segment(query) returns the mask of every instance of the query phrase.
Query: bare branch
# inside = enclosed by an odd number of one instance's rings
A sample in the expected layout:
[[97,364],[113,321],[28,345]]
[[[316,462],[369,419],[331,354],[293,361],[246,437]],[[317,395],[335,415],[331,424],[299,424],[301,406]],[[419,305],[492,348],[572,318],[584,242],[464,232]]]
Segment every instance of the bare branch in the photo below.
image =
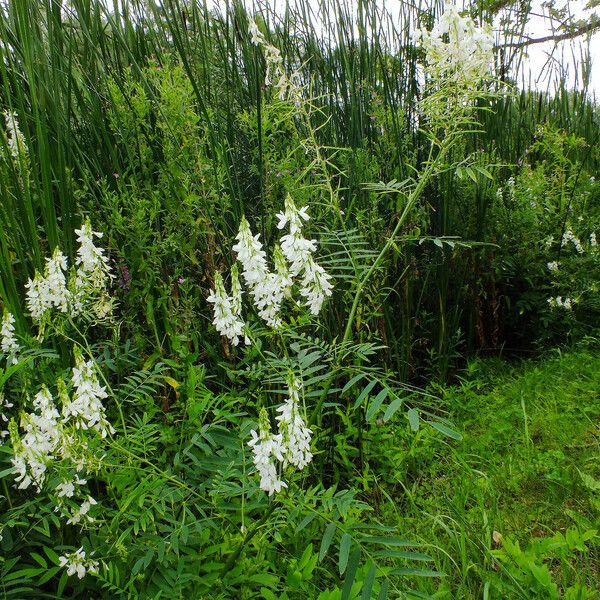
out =
[[503,44],[500,47],[509,48],[521,48],[536,44],[548,42],[553,42],[557,43],[563,41],[571,39],[600,30],[600,19],[594,15],[590,20],[590,21],[581,26],[560,34],[553,34],[539,38],[531,38],[518,42]]

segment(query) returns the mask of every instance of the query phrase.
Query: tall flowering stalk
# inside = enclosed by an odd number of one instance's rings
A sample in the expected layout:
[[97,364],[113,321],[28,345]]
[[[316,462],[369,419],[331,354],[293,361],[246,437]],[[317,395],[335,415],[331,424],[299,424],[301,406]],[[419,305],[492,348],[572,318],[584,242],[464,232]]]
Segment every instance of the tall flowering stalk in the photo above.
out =
[[[477,28],[470,19],[461,17],[453,3],[447,3],[439,22],[431,32],[419,31],[416,37],[417,42],[421,41],[426,57],[424,72],[428,88],[421,106],[429,133],[430,148],[428,156],[421,171],[401,188],[394,184],[377,184],[368,187],[380,193],[402,193],[404,200],[402,209],[390,235],[369,268],[355,285],[353,301],[348,316],[341,342],[346,343],[352,339],[356,316],[366,288],[374,274],[380,267],[395,244],[402,229],[432,179],[443,170],[448,170],[447,159],[452,149],[461,140],[465,130],[472,127],[478,99],[493,98],[495,94],[487,86],[487,81],[493,77],[493,48],[491,32],[487,27]],[[324,383],[322,393],[312,415],[313,420],[320,422],[322,408],[340,363],[335,362],[332,369],[332,376]]]
[[20,129],[16,111],[5,110],[3,114],[5,122],[7,145],[12,157],[17,163],[28,155],[28,150],[24,136]]
[[[215,271],[214,278],[214,290],[211,289],[207,301],[213,304],[213,310],[214,314],[213,323],[220,334],[226,337],[232,342],[234,346],[238,345],[241,338],[248,344],[248,340],[244,333],[245,326],[236,310],[241,307],[241,300],[236,296],[232,298],[227,294],[221,274]],[[236,285],[236,294],[239,284],[239,279]]]
[[315,262],[313,255],[316,251],[316,241],[304,238],[302,234],[303,222],[310,220],[307,211],[307,207],[297,208],[290,194],[287,194],[285,201],[284,212],[277,214],[279,221],[277,227],[282,230],[287,224],[290,232],[281,237],[281,250],[289,265],[290,275],[294,277],[301,274],[300,293],[305,299],[313,315],[319,315],[324,299],[332,294],[331,278],[320,265]]
[[94,245],[94,238],[102,238],[102,233],[93,231],[89,219],[86,219],[81,228],[75,230],[79,244],[74,269],[69,277],[67,258],[57,246],[51,257],[46,259],[44,275],[36,271],[35,276],[26,283],[26,305],[33,320],[39,327],[42,334],[44,325],[51,319],[51,313],[53,309],[73,317],[86,316],[100,320],[110,315],[113,303],[108,293],[109,284],[112,277],[111,270],[103,249]]
[[14,316],[5,308],[0,329],[0,349],[7,357],[7,362],[10,364],[15,364],[18,362],[17,355],[20,348],[15,335],[15,330],[14,326],[15,320]]
[[[279,243],[275,244],[269,259],[258,234],[254,235],[246,218],[242,217],[233,250],[237,261],[231,271],[231,297],[226,293],[220,273],[215,273],[215,289],[210,291],[208,301],[213,304],[213,322],[219,332],[237,344],[244,326],[240,316],[242,295],[237,283],[238,262],[241,268],[241,275],[248,294],[261,319],[277,331],[283,323],[282,308],[285,300],[293,301],[295,288],[313,316],[319,315],[326,298],[332,295],[333,287],[330,276],[315,260],[317,241],[303,237],[303,226],[309,220],[308,207],[297,208],[289,193],[284,201],[284,209],[278,216],[278,230],[283,230]],[[288,467],[302,469],[312,461],[311,432],[302,416],[299,399],[302,386],[301,380],[290,375],[288,382],[288,400],[276,409],[277,433],[272,432],[268,414],[264,408],[260,410],[258,431],[252,431],[249,445],[252,449],[254,463],[260,477],[260,488],[271,495],[288,486],[280,474]],[[250,21],[251,42],[262,48],[267,66],[265,86],[273,85],[280,100],[291,100],[302,113],[304,106],[301,89],[296,83],[297,73],[289,77],[285,71],[281,52],[269,43],[254,21]],[[306,141],[306,147],[319,153],[315,140]]]

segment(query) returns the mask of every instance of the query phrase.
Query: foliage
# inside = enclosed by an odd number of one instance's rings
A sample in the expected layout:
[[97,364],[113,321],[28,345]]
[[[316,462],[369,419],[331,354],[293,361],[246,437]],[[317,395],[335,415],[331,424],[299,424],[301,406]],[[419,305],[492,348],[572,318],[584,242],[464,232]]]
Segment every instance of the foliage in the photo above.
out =
[[[573,340],[593,334],[598,322],[598,261],[597,106],[582,92],[557,91],[554,96],[517,91],[505,84],[514,51],[500,52],[494,78],[492,34],[483,25],[497,8],[479,3],[463,14],[448,7],[439,27],[440,7],[402,5],[401,23],[393,23],[377,3],[337,4],[318,25],[304,1],[281,17],[266,8],[252,12],[238,2],[210,12],[204,2],[130,0],[115,11],[99,0],[14,0],[0,6],[0,102],[5,113],[0,132],[0,298],[1,304],[0,423],[6,443],[0,445],[0,589],[3,597],[298,598],[475,597],[589,593],[597,547],[597,473],[586,449],[575,466],[569,445],[588,423],[574,417],[574,392],[593,395],[594,355],[583,352],[559,364],[571,373],[543,390],[556,401],[539,431],[559,436],[561,443],[536,446],[530,405],[509,386],[484,394],[483,363],[471,362],[459,389],[434,384],[452,374],[472,351]],[[525,523],[512,520],[526,484],[542,481],[549,502],[570,504],[569,529],[558,511],[549,511],[547,542],[527,540]],[[241,221],[269,251],[256,282],[246,276],[243,299],[235,268],[248,269],[234,240]],[[263,486],[256,442],[281,437],[272,465],[282,486]],[[300,461],[286,445],[295,419],[308,442]],[[534,389],[554,376],[552,362],[541,374],[524,372],[522,385]],[[315,247],[304,254],[281,238],[281,255],[274,247],[282,226],[294,244]],[[219,300],[237,320],[232,328],[210,307]],[[283,273],[299,279],[294,285],[264,286]],[[305,228],[300,240],[290,225],[294,211]],[[493,527],[503,532],[503,546],[492,551]],[[597,417],[594,403],[585,404],[586,419]],[[525,423],[522,445],[511,437]],[[573,489],[586,493],[573,508]]]

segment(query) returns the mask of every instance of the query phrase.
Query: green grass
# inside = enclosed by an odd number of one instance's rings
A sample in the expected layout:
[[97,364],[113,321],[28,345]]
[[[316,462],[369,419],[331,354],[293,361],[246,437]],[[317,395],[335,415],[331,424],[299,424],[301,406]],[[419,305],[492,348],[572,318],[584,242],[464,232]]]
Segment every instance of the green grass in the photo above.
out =
[[[600,356],[590,349],[563,354],[555,353],[544,360],[514,367],[497,360],[472,362],[460,385],[441,389],[442,402],[464,437],[461,442],[448,442],[435,432],[423,430],[414,437],[402,431],[376,434],[371,452],[387,437],[382,454],[392,476],[374,488],[388,495],[382,506],[388,518],[396,520],[403,537],[422,540],[426,552],[435,557],[435,569],[446,573],[446,578],[423,580],[415,589],[434,594],[436,598],[553,598],[554,586],[543,587],[527,569],[548,569],[560,597],[595,598],[599,579],[600,538],[597,534],[600,524]],[[506,540],[519,543],[521,549],[528,549],[523,568],[516,569],[512,560],[498,561]],[[567,534],[570,541],[588,531],[592,537],[583,544],[589,549],[563,548],[559,534]],[[587,586],[587,592],[574,589],[575,585]]]

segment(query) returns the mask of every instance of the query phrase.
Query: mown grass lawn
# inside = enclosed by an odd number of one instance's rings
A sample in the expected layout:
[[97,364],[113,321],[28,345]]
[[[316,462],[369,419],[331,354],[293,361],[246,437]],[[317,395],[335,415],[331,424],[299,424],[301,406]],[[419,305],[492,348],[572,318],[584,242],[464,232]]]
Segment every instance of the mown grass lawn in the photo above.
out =
[[405,538],[422,540],[425,551],[435,558],[435,570],[446,573],[444,578],[419,579],[415,589],[442,598],[597,598],[600,585],[600,366],[598,351],[589,349],[565,353],[554,352],[545,359],[515,367],[498,360],[472,362],[459,385],[441,389],[441,397],[454,422],[463,433],[463,441],[455,442],[425,428],[412,438],[406,433],[405,443],[395,445],[389,432],[373,436],[374,447],[387,439],[380,454],[397,475],[385,483],[380,481],[377,489],[388,497],[381,505],[398,524]]

